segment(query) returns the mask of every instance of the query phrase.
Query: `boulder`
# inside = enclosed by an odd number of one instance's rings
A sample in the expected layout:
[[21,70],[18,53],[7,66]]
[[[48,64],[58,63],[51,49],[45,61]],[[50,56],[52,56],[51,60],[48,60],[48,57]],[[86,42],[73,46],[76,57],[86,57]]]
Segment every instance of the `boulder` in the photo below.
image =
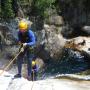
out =
[[83,31],[89,35],[90,35],[90,26],[84,26],[83,28],[82,26],[82,31]]
[[8,27],[9,26],[4,25],[0,25],[0,33],[1,41],[0,42],[3,44],[10,45],[14,43],[15,39],[12,34],[12,33]]
[[44,44],[44,48],[48,53],[49,51],[50,57],[51,57],[55,59],[56,57],[58,59],[60,56],[62,52],[64,44],[65,44],[65,40],[60,33],[60,32],[59,30],[57,34],[57,29],[54,25],[48,26],[50,25],[44,25],[45,35],[45,43],[44,41],[45,46]]
[[66,47],[75,49],[81,52],[85,52],[84,53],[88,54],[89,58],[90,58],[90,37],[76,37],[78,38],[74,38],[68,41],[67,42],[65,46]]
[[51,15],[53,16],[49,16],[51,17],[49,18],[47,23],[51,24],[52,25],[60,26],[64,24],[64,22],[62,16],[55,15]]

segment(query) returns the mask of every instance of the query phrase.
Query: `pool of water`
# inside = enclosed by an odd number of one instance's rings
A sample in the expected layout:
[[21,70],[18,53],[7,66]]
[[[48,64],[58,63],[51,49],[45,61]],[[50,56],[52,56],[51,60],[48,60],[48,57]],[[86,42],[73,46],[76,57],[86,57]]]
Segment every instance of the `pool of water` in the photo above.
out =
[[64,49],[63,55],[61,59],[56,61],[57,62],[52,62],[52,60],[50,60],[46,65],[46,69],[45,67],[44,73],[45,75],[43,76],[49,76],[47,75],[51,76],[61,74],[72,74],[79,73],[85,71],[89,69],[89,65],[86,59],[85,60],[85,56],[80,53],[80,52],[72,50],[73,49]]

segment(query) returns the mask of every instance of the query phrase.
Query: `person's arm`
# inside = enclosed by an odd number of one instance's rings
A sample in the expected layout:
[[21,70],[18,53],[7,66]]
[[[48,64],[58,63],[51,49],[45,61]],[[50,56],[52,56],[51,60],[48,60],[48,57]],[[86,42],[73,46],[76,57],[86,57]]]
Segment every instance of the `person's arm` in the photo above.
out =
[[29,31],[29,36],[31,39],[32,40],[28,43],[27,44],[28,46],[32,46],[35,45],[36,41],[35,40],[35,36],[33,32],[31,31]]

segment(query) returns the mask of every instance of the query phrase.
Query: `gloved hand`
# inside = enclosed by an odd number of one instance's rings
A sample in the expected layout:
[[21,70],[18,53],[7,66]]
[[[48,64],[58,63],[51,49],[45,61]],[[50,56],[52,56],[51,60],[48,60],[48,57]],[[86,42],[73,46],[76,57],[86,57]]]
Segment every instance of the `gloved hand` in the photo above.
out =
[[28,43],[23,43],[23,47],[25,47],[27,44]]
[[22,52],[24,52],[24,48],[22,46],[21,51]]

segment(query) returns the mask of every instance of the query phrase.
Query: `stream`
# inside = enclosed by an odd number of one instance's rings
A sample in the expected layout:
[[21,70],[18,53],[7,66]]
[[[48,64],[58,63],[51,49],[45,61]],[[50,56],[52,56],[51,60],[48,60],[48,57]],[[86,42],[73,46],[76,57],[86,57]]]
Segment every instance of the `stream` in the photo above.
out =
[[[47,66],[44,70],[43,72],[39,73],[38,78],[38,80],[36,81],[29,81],[26,79],[22,77],[23,78],[13,79],[13,77],[16,73],[17,71],[17,67],[14,65],[9,71],[5,72],[4,73],[1,77],[0,75],[0,90],[90,90],[90,78],[89,71],[90,73],[88,61],[85,58],[85,57],[78,52],[76,51],[71,50],[73,49],[65,49],[64,54],[64,56],[60,59],[62,60],[58,60],[58,63],[52,62],[51,60],[46,64]],[[84,72],[86,73],[83,73]]]

